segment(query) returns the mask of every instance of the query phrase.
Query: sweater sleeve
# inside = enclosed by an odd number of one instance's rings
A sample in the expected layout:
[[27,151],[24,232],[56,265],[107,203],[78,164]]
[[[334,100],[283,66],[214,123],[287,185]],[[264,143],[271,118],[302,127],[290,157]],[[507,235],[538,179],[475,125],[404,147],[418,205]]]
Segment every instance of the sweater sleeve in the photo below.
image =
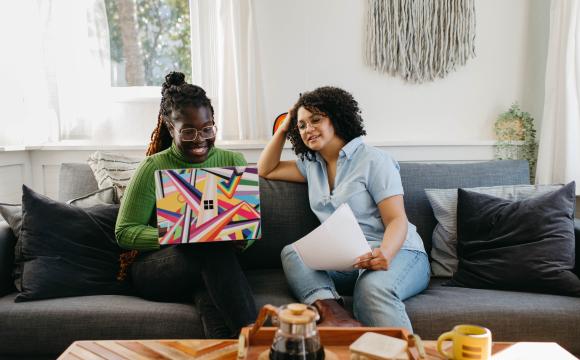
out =
[[130,181],[125,191],[121,204],[116,224],[115,231],[117,242],[122,248],[140,250],[154,250],[159,248],[157,228],[149,225],[150,220],[156,204],[154,174],[156,169],[153,160],[149,157],[144,160],[139,166]]
[[234,152],[233,155],[233,160],[234,166],[244,166],[248,165],[248,164],[245,158],[242,154],[238,152]]

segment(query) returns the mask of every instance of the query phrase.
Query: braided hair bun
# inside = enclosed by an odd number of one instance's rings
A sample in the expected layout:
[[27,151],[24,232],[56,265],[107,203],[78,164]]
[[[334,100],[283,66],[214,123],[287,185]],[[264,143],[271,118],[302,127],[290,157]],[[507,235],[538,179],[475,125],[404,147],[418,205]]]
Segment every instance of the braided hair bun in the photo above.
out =
[[183,73],[174,71],[172,72],[171,72],[165,76],[165,81],[162,85],[162,93],[168,89],[172,86],[180,86],[184,84],[185,82],[185,76]]

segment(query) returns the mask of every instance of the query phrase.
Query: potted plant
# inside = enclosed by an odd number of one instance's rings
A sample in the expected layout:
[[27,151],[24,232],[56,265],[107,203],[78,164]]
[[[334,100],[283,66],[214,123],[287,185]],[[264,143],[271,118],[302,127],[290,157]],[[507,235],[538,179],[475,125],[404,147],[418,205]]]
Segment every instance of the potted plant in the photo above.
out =
[[500,114],[494,125],[495,134],[497,139],[495,149],[495,159],[523,159],[529,161],[531,183],[534,183],[537,154],[536,131],[534,127],[534,120],[529,113],[522,111],[517,103],[513,103],[507,112]]

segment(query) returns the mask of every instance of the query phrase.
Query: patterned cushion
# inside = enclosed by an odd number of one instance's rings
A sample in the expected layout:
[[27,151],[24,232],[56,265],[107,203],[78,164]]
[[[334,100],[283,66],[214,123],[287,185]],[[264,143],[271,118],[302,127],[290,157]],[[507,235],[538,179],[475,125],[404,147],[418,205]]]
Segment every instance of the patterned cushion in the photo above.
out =
[[116,154],[97,151],[89,156],[87,161],[95,176],[99,189],[103,189],[109,187],[114,187],[117,193],[117,199],[119,202],[129,181],[142,159]]
[[[425,189],[426,194],[438,223],[433,231],[431,259],[432,276],[449,277],[457,270],[457,263],[458,261],[456,252],[457,238],[457,189]],[[504,186],[466,188],[466,190],[494,196],[513,201],[517,201],[536,196],[561,188],[564,185],[509,185]]]

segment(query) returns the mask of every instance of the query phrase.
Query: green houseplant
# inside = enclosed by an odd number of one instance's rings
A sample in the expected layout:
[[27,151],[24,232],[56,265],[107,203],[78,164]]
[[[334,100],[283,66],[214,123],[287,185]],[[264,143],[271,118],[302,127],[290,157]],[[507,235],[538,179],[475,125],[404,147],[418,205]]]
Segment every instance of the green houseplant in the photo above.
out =
[[528,112],[523,112],[516,102],[507,111],[499,115],[494,125],[494,131],[497,139],[495,149],[495,158],[500,160],[505,159],[523,159],[529,161],[531,183],[534,182],[537,157],[536,131],[534,127],[534,120]]

